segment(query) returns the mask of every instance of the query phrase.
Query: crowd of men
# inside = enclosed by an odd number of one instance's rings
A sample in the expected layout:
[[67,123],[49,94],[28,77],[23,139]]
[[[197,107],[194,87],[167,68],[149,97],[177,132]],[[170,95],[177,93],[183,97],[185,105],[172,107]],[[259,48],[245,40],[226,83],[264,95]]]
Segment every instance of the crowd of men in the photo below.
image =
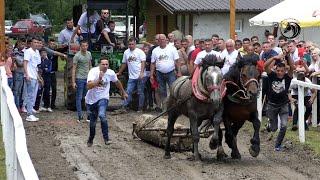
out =
[[[266,108],[265,113],[269,120],[270,124],[267,129],[274,132],[278,129],[278,118],[280,122],[280,130],[276,141],[275,150],[281,150],[281,144],[286,133],[288,120],[292,115],[293,121],[292,130],[297,130],[298,109],[297,102],[298,97],[297,86],[291,84],[292,77],[310,83],[309,77],[315,77],[320,74],[320,51],[317,45],[311,42],[288,40],[281,35],[278,39],[278,43],[273,34],[269,34],[264,41],[255,36],[235,41],[231,39],[225,40],[216,34],[207,39],[193,39],[191,35],[184,36],[178,29],[167,35],[163,34],[157,34],[153,43],[144,42],[143,48],[138,48],[136,39],[132,38],[128,42],[128,48],[124,53],[121,68],[116,72],[109,68],[109,59],[105,57],[101,58],[97,67],[92,67],[92,57],[90,51],[90,43],[87,38],[89,34],[97,38],[99,43],[113,46],[117,45],[113,33],[115,22],[107,20],[110,12],[106,9],[102,9],[100,16],[96,13],[87,18],[87,14],[83,12],[75,29],[72,19],[67,19],[65,28],[60,33],[58,39],[59,46],[65,47],[76,38],[80,43],[80,50],[73,56],[72,85],[76,92],[77,122],[83,121],[84,117],[80,101],[85,97],[87,108],[87,117],[90,121],[90,133],[87,146],[92,146],[97,118],[101,120],[103,136],[106,144],[110,143],[106,113],[108,107],[110,82],[115,82],[124,100],[123,105],[124,109],[128,110],[133,98],[133,93],[137,91],[138,99],[138,112],[154,110],[158,112],[166,111],[165,102],[168,95],[167,90],[178,77],[192,75],[195,68],[201,64],[202,58],[209,54],[215,55],[219,60],[224,62],[221,70],[223,74],[227,73],[232,65],[244,56],[256,56],[262,74],[263,84],[263,101]],[[55,108],[56,90],[56,73],[58,69],[58,57],[67,58],[65,54],[55,51],[57,45],[54,39],[50,39],[47,45],[38,36],[31,39],[19,39],[14,47],[7,41],[7,47],[5,57],[6,61],[5,65],[9,84],[13,91],[16,105],[20,112],[27,112],[27,121],[36,121],[40,120],[33,114],[43,111],[52,112]],[[317,91],[305,87],[305,120],[307,129],[310,122],[311,106],[317,95]],[[123,74],[128,68],[129,79],[125,91],[117,77]],[[93,27],[86,27],[88,19],[95,22]],[[294,111],[292,114],[290,104],[294,105]]]

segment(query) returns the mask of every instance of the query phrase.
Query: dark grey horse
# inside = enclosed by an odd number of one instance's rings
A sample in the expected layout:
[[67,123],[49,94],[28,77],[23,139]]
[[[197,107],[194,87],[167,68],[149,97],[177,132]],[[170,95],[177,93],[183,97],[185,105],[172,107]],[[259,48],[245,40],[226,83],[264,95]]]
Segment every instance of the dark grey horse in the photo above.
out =
[[[200,160],[200,155],[198,149],[198,145],[200,137],[198,129],[198,126],[200,126],[203,120],[210,120],[214,126],[215,130],[213,136],[218,137],[217,133],[221,134],[219,137],[222,137],[222,133],[219,127],[222,120],[222,115],[223,109],[221,99],[221,91],[220,87],[222,80],[222,75],[221,70],[216,64],[212,64],[208,66],[209,65],[205,63],[201,68],[203,73],[199,77],[199,83],[200,81],[199,91],[203,92],[207,98],[207,100],[200,100],[197,98],[195,96],[192,89],[192,83],[189,77],[185,76],[178,78],[173,84],[170,90],[170,95],[168,99],[168,109],[174,106],[176,106],[174,109],[168,112],[167,139],[165,150],[165,159],[171,158],[170,151],[170,140],[173,134],[174,130],[174,125],[178,117],[182,114],[189,117],[191,133],[193,138],[193,151],[195,160]],[[217,57],[210,55],[205,57],[203,62],[206,62],[210,61],[211,63],[217,61]],[[217,156],[225,156],[225,154],[222,147],[218,149]]]

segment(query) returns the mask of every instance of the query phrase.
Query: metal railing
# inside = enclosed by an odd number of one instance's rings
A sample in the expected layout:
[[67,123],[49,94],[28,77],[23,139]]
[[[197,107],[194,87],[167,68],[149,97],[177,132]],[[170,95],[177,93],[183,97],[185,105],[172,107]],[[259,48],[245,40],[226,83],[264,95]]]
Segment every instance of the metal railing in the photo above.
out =
[[8,180],[24,180],[22,179],[31,180],[38,180],[38,177],[27,150],[25,131],[23,124],[22,119],[15,105],[14,100],[13,94],[7,82],[7,78],[5,69],[2,65],[0,68],[0,97],[1,105],[0,103],[1,118],[1,122],[3,131],[3,139],[5,151],[5,155],[6,173]]
[[[300,142],[304,143],[305,141],[305,122],[304,115],[305,111],[304,104],[304,87],[317,90],[320,90],[320,85],[316,85],[315,83],[315,79],[317,78],[313,78],[313,84],[308,83],[294,79],[292,79],[291,83],[298,85],[298,110],[299,108],[298,114],[298,118],[299,134],[299,138]],[[314,103],[313,101],[312,110],[312,126],[315,127],[317,126],[317,99],[316,97]]]

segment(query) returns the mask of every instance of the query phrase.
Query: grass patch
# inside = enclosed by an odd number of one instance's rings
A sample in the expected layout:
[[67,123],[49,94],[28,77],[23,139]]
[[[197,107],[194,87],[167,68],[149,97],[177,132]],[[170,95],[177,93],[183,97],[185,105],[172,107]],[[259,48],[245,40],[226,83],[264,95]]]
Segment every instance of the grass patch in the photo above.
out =
[[3,141],[2,134],[2,127],[0,123],[0,179],[6,179],[6,173],[5,158],[5,153]]
[[[292,125],[292,121],[289,121],[285,137],[286,138],[290,140],[295,144],[299,146],[303,146],[307,147],[313,151],[319,158],[320,156],[320,128],[318,127],[309,127],[309,131],[305,131],[305,136],[306,140],[304,144],[300,143],[299,138],[299,134],[298,130],[296,131],[291,131]],[[265,118],[263,118],[261,125],[261,129],[265,128],[266,122],[267,124],[267,119]],[[252,130],[249,130],[253,132],[253,127]]]

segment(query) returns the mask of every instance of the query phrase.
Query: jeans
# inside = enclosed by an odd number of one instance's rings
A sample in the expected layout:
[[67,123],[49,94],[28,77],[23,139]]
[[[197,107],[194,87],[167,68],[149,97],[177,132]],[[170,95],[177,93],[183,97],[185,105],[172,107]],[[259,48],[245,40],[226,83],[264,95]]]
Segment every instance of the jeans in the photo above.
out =
[[273,132],[277,131],[278,127],[278,114],[280,118],[280,130],[276,140],[275,147],[276,147],[280,146],[284,138],[286,132],[288,119],[288,103],[284,104],[280,105],[282,106],[277,106],[277,105],[270,102],[268,102],[267,107],[267,116],[270,120],[270,128],[272,132]]
[[145,85],[144,79],[129,79],[127,83],[127,91],[128,97],[126,101],[124,103],[125,106],[128,106],[132,99],[132,95],[133,91],[137,88],[137,90],[139,97],[139,105],[138,107],[140,111],[143,107],[144,103],[144,83]]
[[14,97],[16,106],[19,110],[20,106],[20,103],[23,89],[24,73],[22,72],[15,72],[14,85]]
[[174,71],[173,71],[166,73],[162,73],[158,71],[156,71],[156,77],[159,84],[160,91],[160,95],[162,100],[167,97],[167,90],[166,85],[167,83],[170,88],[172,84],[176,79],[176,76]]
[[51,98],[51,108],[55,108],[56,95],[57,91],[57,87],[56,74],[57,73],[53,72],[51,74],[51,91],[52,89],[51,93],[52,91]]
[[[306,110],[304,114],[304,119],[305,127],[306,129],[308,125],[307,125],[306,121],[311,114],[312,110],[312,106],[309,102],[309,101],[311,97],[309,96],[305,96],[304,99],[304,104],[306,108]],[[295,109],[293,115],[293,125],[297,125],[298,119],[298,112],[300,113],[303,111],[299,111],[298,106],[298,102],[296,102],[295,105]],[[298,99],[298,96],[296,95],[291,96],[295,99]]]
[[50,106],[50,95],[51,79],[51,74],[49,73],[44,73],[42,77],[43,77],[44,83],[43,92],[43,96],[44,108],[49,108]]
[[8,82],[8,85],[12,91],[13,85],[13,77],[9,78],[7,78]]
[[87,89],[86,84],[87,86],[87,80],[85,79],[76,79],[76,87],[77,85],[76,92],[76,107],[79,120],[83,118],[82,113],[82,103],[81,103],[83,98],[86,94]]
[[144,91],[145,97],[145,102],[144,104],[146,107],[149,106],[149,108],[153,108],[153,91],[151,87],[150,77],[144,77],[145,87]]
[[89,116],[90,122],[90,128],[89,141],[93,141],[95,135],[95,131],[97,119],[99,117],[101,121],[101,127],[104,140],[107,141],[109,140],[108,131],[108,126],[106,114],[106,110],[108,106],[108,100],[106,99],[100,99],[100,100],[93,104],[92,105],[88,104],[87,105],[87,111]]
[[37,89],[36,101],[35,101],[33,109],[34,108],[35,110],[39,110],[42,97],[43,97],[43,86],[39,84],[38,88]]
[[35,100],[35,92],[37,91],[36,87],[37,89],[37,83],[38,83],[37,79],[32,79],[32,78],[28,81],[29,80],[25,80],[27,89],[26,97],[27,96],[26,100],[27,110],[27,116],[32,115],[32,111]]

